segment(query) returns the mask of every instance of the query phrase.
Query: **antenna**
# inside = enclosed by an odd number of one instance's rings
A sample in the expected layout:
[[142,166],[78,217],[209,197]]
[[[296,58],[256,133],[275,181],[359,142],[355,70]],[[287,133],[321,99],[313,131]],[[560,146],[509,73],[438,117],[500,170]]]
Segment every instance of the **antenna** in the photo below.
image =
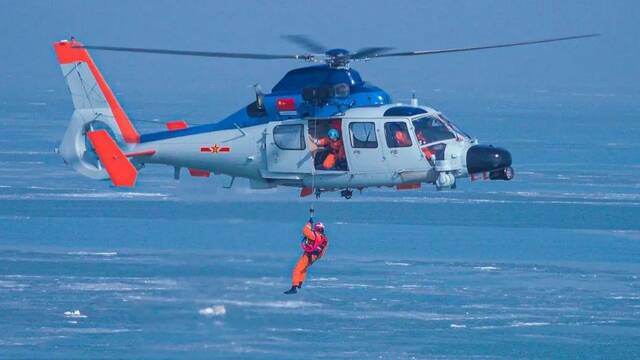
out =
[[419,105],[418,102],[418,100],[416,96],[415,90],[412,91],[412,96],[410,102],[411,106],[416,107]]
[[256,105],[257,109],[262,110],[264,110],[264,94],[260,85],[260,84],[257,83],[253,85],[256,97]]

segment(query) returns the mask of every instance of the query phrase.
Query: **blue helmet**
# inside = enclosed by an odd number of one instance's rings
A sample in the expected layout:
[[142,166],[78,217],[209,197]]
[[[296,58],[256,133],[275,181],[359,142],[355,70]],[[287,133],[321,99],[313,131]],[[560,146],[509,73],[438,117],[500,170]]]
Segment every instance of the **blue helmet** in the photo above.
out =
[[332,140],[337,140],[340,138],[340,134],[339,134],[338,130],[331,128],[328,132],[328,137]]

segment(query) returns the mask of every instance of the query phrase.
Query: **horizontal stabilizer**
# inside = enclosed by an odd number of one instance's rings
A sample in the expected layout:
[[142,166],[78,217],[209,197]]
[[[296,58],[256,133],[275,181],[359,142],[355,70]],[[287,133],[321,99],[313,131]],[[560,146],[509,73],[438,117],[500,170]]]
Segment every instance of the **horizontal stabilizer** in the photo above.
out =
[[101,162],[109,175],[114,186],[121,187],[134,187],[137,176],[137,171],[106,130],[89,131],[87,135]]

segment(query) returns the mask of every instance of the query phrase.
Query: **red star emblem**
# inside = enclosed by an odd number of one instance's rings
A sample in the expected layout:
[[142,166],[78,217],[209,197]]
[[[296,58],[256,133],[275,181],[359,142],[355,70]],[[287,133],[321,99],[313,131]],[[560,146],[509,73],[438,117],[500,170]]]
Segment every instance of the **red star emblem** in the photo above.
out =
[[217,144],[215,144],[211,146],[202,147],[200,148],[200,152],[219,153],[226,153],[230,152],[231,148],[227,146],[222,146],[222,147]]

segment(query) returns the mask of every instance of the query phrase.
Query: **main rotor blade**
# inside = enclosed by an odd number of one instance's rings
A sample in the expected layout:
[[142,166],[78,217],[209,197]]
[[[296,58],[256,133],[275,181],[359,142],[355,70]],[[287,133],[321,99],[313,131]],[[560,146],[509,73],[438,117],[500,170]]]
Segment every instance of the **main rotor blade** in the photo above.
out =
[[179,50],[159,49],[137,48],[119,47],[103,46],[86,45],[82,46],[77,46],[77,47],[94,50],[100,50],[124,52],[143,53],[160,54],[193,56],[208,57],[227,58],[250,59],[270,60],[273,59],[298,59],[309,60],[312,55],[290,55],[268,54],[244,53],[213,52],[203,51],[187,51]]
[[318,42],[305,35],[297,34],[292,34],[290,35],[282,35],[282,38],[287,40],[299,46],[312,53],[319,54],[324,54],[327,50],[327,48]]
[[355,53],[350,55],[351,60],[352,59],[364,59],[374,57],[377,55],[380,55],[389,51],[393,49],[394,48],[386,47],[366,47],[361,49],[360,49]]
[[510,47],[546,43],[560,41],[594,37],[600,36],[602,34],[595,33],[591,34],[581,35],[547,39],[528,41],[509,43],[473,47],[432,50],[402,52],[382,54],[371,56],[371,58],[403,56],[407,56],[428,55],[444,53],[460,52],[499,48]]

